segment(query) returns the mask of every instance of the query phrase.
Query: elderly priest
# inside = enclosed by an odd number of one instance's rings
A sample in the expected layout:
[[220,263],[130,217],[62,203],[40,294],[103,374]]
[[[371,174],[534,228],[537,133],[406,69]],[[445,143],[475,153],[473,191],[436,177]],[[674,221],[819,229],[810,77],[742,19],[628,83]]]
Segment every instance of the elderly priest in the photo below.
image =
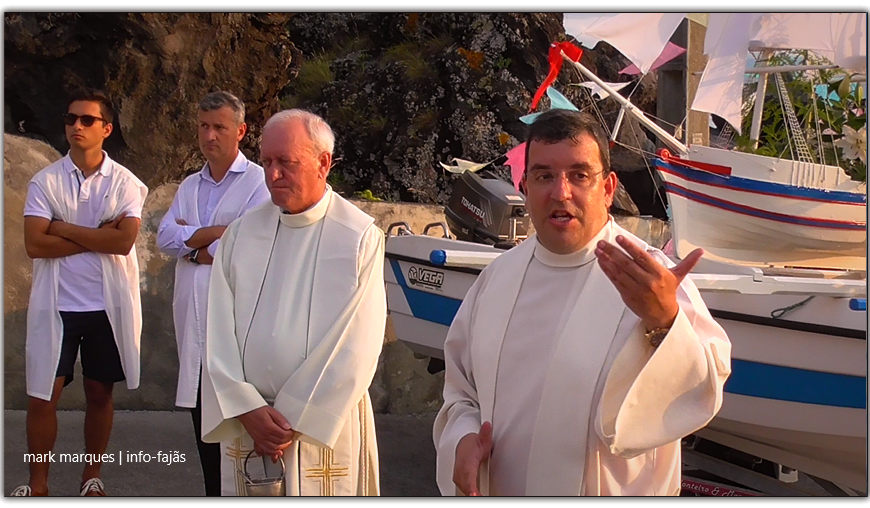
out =
[[283,457],[287,495],[311,496],[379,495],[377,448],[371,404],[367,392],[375,372],[385,330],[386,302],[383,276],[384,236],[371,218],[332,191],[325,181],[331,166],[334,137],[330,127],[319,117],[303,110],[288,110],[276,114],[264,125],[260,156],[271,200],[234,221],[223,234],[214,263],[210,281],[203,393],[203,441],[222,443],[222,495],[245,495],[244,479],[239,473],[251,451],[267,460],[247,460],[250,476],[274,476],[272,463]]

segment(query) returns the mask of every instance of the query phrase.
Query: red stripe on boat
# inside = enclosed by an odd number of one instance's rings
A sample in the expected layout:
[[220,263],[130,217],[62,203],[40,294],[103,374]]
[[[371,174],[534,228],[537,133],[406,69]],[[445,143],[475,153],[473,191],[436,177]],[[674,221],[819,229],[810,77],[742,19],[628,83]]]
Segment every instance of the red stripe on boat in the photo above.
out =
[[[850,226],[866,228],[866,222],[844,221],[796,216],[755,208],[705,194],[696,190],[692,190],[674,183],[666,183],[666,193],[675,194],[686,199],[705,205],[744,215],[777,222],[784,222],[811,227],[816,227],[836,229],[846,229],[842,226]],[[683,194],[670,190],[667,185],[687,193]],[[810,223],[804,225],[793,221],[802,220]],[[699,201],[698,197],[705,198],[711,202]],[[764,217],[765,213],[773,217]],[[726,208],[729,204],[733,208]]]
[[[664,167],[657,166],[655,170],[671,175],[684,181],[691,182],[700,185],[730,190],[730,191],[744,193],[778,197],[803,201],[819,202],[819,203],[865,207],[866,203],[861,203],[828,199],[822,199],[810,197],[768,192],[750,189],[743,189],[711,182],[705,182],[689,176],[672,171]],[[674,161],[669,159],[668,164]]]
[[731,176],[732,168],[724,166],[678,158],[680,157],[672,154],[666,149],[661,149],[657,151],[657,155],[665,162],[708,172],[724,176]]

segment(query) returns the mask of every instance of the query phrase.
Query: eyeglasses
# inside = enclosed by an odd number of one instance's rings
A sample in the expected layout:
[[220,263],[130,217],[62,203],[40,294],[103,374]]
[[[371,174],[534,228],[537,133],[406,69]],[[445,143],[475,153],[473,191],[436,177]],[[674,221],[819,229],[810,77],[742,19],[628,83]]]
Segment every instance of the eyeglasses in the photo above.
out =
[[95,121],[99,120],[107,124],[108,120],[100,117],[96,117],[91,115],[77,115],[72,113],[68,113],[63,116],[63,120],[66,125],[71,126],[75,125],[76,121],[80,119],[82,126],[89,127],[93,125]]
[[580,188],[587,188],[592,186],[597,175],[606,173],[605,171],[589,172],[581,170],[570,170],[563,172],[550,169],[533,169],[526,172],[524,176],[529,186],[548,186],[560,179],[561,174],[565,174],[570,185]]

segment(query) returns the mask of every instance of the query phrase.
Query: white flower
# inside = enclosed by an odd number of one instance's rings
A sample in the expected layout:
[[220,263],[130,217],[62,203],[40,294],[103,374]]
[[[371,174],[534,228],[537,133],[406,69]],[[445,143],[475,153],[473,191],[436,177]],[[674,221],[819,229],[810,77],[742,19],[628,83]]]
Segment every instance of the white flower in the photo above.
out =
[[843,137],[838,140],[834,141],[834,145],[842,149],[845,159],[859,159],[866,164],[867,150],[867,146],[866,125],[857,131],[846,125],[843,125]]

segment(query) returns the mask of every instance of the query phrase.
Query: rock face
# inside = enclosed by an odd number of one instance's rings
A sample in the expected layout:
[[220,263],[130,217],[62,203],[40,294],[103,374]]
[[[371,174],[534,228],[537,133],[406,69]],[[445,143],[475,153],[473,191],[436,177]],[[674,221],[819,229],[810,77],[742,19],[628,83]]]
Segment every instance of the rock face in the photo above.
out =
[[[303,55],[298,77],[288,86],[287,104],[309,108],[324,116],[337,131],[337,155],[343,159],[333,170],[333,182],[371,191],[382,199],[444,204],[450,194],[452,178],[437,164],[456,157],[482,162],[494,159],[523,141],[527,127],[518,119],[528,112],[532,97],[548,72],[547,52],[550,42],[565,39],[561,14],[457,13],[390,14],[312,13],[295,15],[288,24],[290,36]],[[627,79],[617,73],[628,63],[614,50],[595,50],[585,51],[581,61],[610,82]],[[566,64],[557,80],[557,88],[579,107],[589,104],[588,95],[579,88],[566,86],[581,81],[576,70]],[[601,102],[612,122],[615,116],[612,105]],[[544,98],[538,110],[549,109],[548,98]],[[502,175],[509,180],[509,173],[502,168]]]
[[247,154],[256,154],[260,128],[269,116],[279,110],[278,95],[291,79],[299,52],[290,41],[284,26],[291,14],[128,13],[6,13],[4,17],[6,131],[40,136],[62,153],[68,149],[60,116],[66,112],[68,93],[81,86],[103,88],[114,102],[116,110],[115,130],[104,146],[112,157],[135,172],[150,188],[177,179],[203,164],[196,142],[196,104],[206,93],[226,88],[245,102],[250,133],[245,139],[243,149]]
[[4,353],[4,384],[6,408],[26,408],[26,397],[24,379],[24,345],[26,317],[32,280],[32,263],[24,248],[23,237],[23,212],[28,183],[37,172],[60,158],[60,153],[44,143],[35,140],[4,134],[4,190],[3,194],[4,216]]
[[[42,138],[62,153],[68,150],[59,116],[65,112],[67,92],[80,86],[104,88],[114,100],[117,111],[116,129],[105,144],[108,152],[152,187],[180,179],[203,164],[195,139],[196,104],[203,95],[218,88],[232,91],[246,103],[249,132],[242,144],[243,152],[256,161],[261,128],[267,118],[283,107],[303,107],[323,115],[337,131],[336,162],[331,181],[336,188],[371,192],[384,200],[445,204],[455,177],[443,172],[438,163],[457,157],[481,162],[494,159],[525,139],[526,126],[518,119],[528,112],[533,94],[548,72],[547,52],[550,42],[565,39],[561,14],[509,13],[302,13],[298,14],[118,13],[5,13],[5,132]],[[609,99],[593,103],[583,87],[569,86],[584,81],[571,66],[565,65],[555,85],[577,106],[590,111],[599,110],[606,125],[614,125],[616,105]],[[604,42],[584,52],[581,62],[608,82],[630,79],[617,73],[629,62]],[[631,93],[634,103],[643,111],[654,112],[655,76],[647,76]],[[631,214],[639,212],[628,196],[649,190],[632,182],[647,177],[644,173],[626,176],[626,190],[616,201],[619,208]],[[622,175],[638,164],[620,143],[614,147],[614,168]],[[619,141],[637,147],[638,141],[621,134]],[[549,109],[549,99],[543,98],[538,111]],[[501,176],[508,178],[507,167],[500,167]],[[641,205],[639,213],[651,213]]]

